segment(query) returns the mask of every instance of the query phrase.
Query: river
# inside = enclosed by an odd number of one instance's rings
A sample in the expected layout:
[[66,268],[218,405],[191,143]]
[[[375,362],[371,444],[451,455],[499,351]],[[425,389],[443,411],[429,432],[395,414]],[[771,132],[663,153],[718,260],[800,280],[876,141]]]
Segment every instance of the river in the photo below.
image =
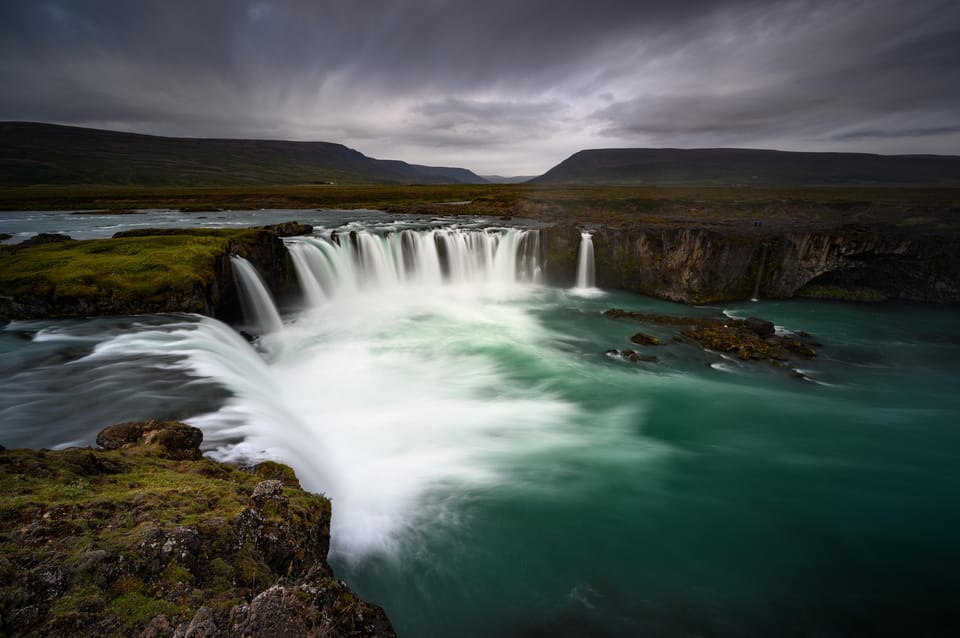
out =
[[[100,428],[121,421],[154,418],[183,420],[204,429],[206,452],[222,461],[280,460],[292,465],[306,488],[327,494],[333,503],[331,564],[364,598],[385,606],[400,636],[773,636],[951,635],[960,623],[960,317],[956,308],[892,303],[876,305],[788,300],[691,307],[615,291],[543,286],[534,228],[493,226],[493,221],[397,217],[373,211],[254,211],[194,215],[152,211],[132,216],[3,213],[0,228],[19,240],[39,230],[94,238],[135,226],[255,225],[293,219],[317,225],[315,237],[287,239],[305,294],[278,307],[280,325],[244,327],[264,333],[252,346],[231,327],[208,317],[180,315],[10,322],[0,329],[0,442],[6,446],[55,447],[91,444]],[[816,358],[784,368],[733,359],[672,340],[672,327],[642,326],[664,344],[643,349],[657,362],[631,363],[604,353],[626,347],[638,324],[601,316],[610,307],[665,314],[762,316],[784,331],[806,331],[824,345]]]

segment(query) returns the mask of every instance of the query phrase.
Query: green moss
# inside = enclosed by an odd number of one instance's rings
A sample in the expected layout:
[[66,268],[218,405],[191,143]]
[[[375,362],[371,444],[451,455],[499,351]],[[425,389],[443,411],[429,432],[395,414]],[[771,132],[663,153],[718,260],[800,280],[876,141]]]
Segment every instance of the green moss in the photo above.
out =
[[[0,452],[0,555],[36,566],[61,566],[67,576],[64,590],[51,602],[50,617],[114,613],[123,623],[126,635],[137,635],[145,622],[159,613],[185,619],[202,603],[225,611],[249,599],[283,574],[272,571],[265,548],[249,542],[237,549],[236,544],[240,513],[254,506],[250,495],[262,477],[208,460],[182,461],[159,457],[147,447],[139,446],[109,451],[72,449],[55,452],[8,450]],[[300,530],[306,536],[317,533],[294,552],[298,559],[322,559],[321,533],[329,526],[330,501],[290,486],[282,493],[287,500],[284,508],[275,505],[259,514],[273,529]],[[202,540],[195,565],[163,554],[161,549],[142,546],[153,529],[172,535],[180,527],[191,527]],[[0,570],[6,585],[0,583],[0,603],[15,591],[28,585],[25,572]],[[270,470],[297,481],[290,468],[273,463]]]
[[108,603],[108,610],[117,616],[122,623],[131,627],[141,627],[147,623],[154,617],[160,614],[164,614],[169,618],[186,618],[196,611],[184,605],[179,605],[171,602],[150,597],[139,592],[129,592],[116,597]]
[[231,240],[248,239],[254,231],[210,231],[202,234],[181,234],[67,242],[39,245],[0,253],[0,271],[5,272],[0,284],[0,294],[12,297],[55,294],[61,297],[79,297],[100,296],[116,300],[131,299],[160,300],[171,295],[188,293],[212,280],[216,258],[225,252]]

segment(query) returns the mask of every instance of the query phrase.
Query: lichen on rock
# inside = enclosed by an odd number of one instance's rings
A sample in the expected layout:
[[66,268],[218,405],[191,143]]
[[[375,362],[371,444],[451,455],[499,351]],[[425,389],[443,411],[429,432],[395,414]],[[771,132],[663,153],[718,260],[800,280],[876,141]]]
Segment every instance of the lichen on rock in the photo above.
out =
[[[816,356],[815,344],[806,333],[777,334],[773,323],[757,317],[738,319],[726,317],[693,317],[649,314],[615,308],[604,311],[604,315],[612,318],[627,319],[660,326],[668,326],[681,329],[674,338],[679,341],[690,340],[709,350],[733,354],[743,360],[787,361],[793,356],[808,358]],[[642,338],[648,336],[643,333],[637,333],[630,339],[635,343],[643,343]]]
[[394,636],[383,609],[360,600],[335,577],[325,559],[329,546],[330,504],[326,498],[302,491],[291,469],[273,462],[246,470],[213,462],[200,456],[201,431],[177,422],[120,423],[101,432],[97,440],[105,449],[74,448],[60,451],[0,450],[0,636],[209,636]]

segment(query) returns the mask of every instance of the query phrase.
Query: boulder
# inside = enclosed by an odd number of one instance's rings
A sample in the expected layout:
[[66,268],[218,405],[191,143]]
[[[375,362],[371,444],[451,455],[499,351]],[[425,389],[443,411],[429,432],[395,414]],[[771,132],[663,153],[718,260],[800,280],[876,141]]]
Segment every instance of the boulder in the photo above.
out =
[[203,436],[199,429],[179,422],[164,422],[154,420],[146,422],[130,422],[114,425],[104,429],[98,435],[96,441],[100,447],[110,450],[141,445],[158,448],[159,455],[165,458],[181,460],[196,460],[202,457],[200,446]]
[[288,221],[281,223],[257,227],[260,229],[268,230],[280,237],[284,237],[308,235],[313,234],[313,225],[303,224],[296,221]]
[[638,345],[651,346],[655,345],[659,345],[659,341],[656,337],[642,332],[638,332],[630,338],[631,342]]
[[771,321],[756,317],[749,317],[744,320],[747,327],[755,334],[760,337],[768,337],[775,334],[775,326]]

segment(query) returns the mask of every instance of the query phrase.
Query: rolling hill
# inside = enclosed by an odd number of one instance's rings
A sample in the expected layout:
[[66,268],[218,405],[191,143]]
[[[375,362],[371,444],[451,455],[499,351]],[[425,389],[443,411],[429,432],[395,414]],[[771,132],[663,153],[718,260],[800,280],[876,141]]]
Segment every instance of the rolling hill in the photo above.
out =
[[742,149],[668,149],[635,148],[582,150],[573,155],[530,183],[537,184],[598,184],[698,186],[906,186],[960,187],[960,157],[928,155],[880,155],[853,153],[819,153]]
[[359,183],[477,184],[487,181],[467,169],[413,165],[402,161],[374,159],[346,146],[334,143],[263,140],[174,138],[39,123],[0,122],[0,186],[48,184],[211,185],[258,184]]

